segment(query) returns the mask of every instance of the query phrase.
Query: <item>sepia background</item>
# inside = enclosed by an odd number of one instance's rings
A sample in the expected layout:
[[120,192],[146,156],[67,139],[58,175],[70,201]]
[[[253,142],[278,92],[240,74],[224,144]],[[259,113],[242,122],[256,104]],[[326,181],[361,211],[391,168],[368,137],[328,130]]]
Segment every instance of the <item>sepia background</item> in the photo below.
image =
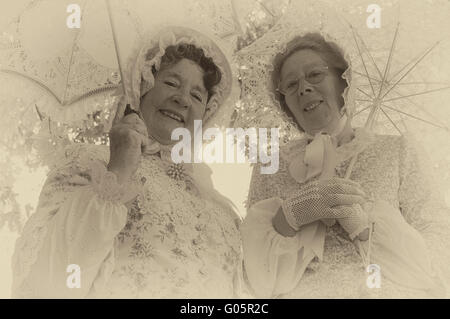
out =
[[[68,144],[77,142],[103,144],[108,144],[107,134],[114,109],[115,97],[111,96],[120,80],[110,25],[107,18],[105,0],[5,0],[0,2],[0,225],[0,298],[9,298],[11,282],[10,261],[15,241],[27,219],[36,207],[40,191],[48,171],[56,162],[58,151]],[[426,91],[430,93],[414,97],[414,102],[419,109],[415,116],[428,122],[405,117],[397,119],[420,143],[427,154],[433,169],[434,178],[446,203],[450,208],[450,133],[444,128],[450,126],[450,90],[444,90],[450,83],[450,0],[389,1],[385,0],[326,0],[327,4],[348,20],[374,47],[374,53],[380,53],[378,58],[383,59],[382,49],[391,45],[396,23],[400,21],[399,43],[401,55],[395,57],[397,63],[407,62],[409,53],[412,59],[436,41],[441,41],[419,70],[416,83],[420,86],[411,89],[411,95]],[[300,2],[306,7],[309,1],[283,0],[115,0],[110,2],[115,14],[118,42],[122,56],[126,56],[143,32],[154,25],[171,23],[177,14],[207,21],[218,36],[226,40],[235,53],[244,49],[268,33],[289,9],[293,2]],[[245,218],[245,203],[252,169],[250,163],[240,164],[211,164],[214,186],[234,202],[241,216]],[[67,29],[66,20],[70,14],[65,10],[69,4],[79,4],[82,11],[81,28]],[[374,4],[380,7],[380,29],[367,27],[368,7]],[[225,127],[230,127],[246,121],[236,112]],[[391,129],[381,126],[382,132],[396,134]],[[246,66],[238,63],[237,70],[244,70]]]

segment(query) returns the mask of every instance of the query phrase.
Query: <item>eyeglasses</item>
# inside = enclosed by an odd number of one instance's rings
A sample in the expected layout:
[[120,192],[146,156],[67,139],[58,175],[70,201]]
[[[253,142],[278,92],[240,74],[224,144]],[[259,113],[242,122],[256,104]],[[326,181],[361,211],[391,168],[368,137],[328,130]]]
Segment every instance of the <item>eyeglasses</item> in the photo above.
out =
[[[277,91],[286,96],[295,94],[299,88],[301,78],[290,77],[280,82],[279,86]],[[307,72],[304,78],[307,82],[314,85],[319,83],[323,81],[328,74],[329,70],[328,66],[323,66],[319,67],[316,67],[311,70]]]

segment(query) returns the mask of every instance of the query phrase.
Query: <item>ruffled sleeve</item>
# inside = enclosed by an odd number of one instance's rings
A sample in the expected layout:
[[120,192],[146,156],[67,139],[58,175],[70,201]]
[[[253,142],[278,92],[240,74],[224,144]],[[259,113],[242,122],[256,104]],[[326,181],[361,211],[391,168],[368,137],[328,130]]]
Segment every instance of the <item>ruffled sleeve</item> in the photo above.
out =
[[301,227],[295,237],[284,237],[275,230],[271,222],[282,204],[282,197],[279,190],[274,186],[273,175],[267,176],[259,173],[259,168],[257,164],[254,169],[249,194],[247,215],[241,227],[241,231],[244,256],[244,264],[246,280],[253,294],[259,298],[272,298],[290,292],[297,286],[306,268],[314,257],[322,258],[323,252],[323,243],[326,226],[322,223],[313,223]]
[[[87,145],[68,146],[60,161],[65,164],[51,171],[42,189],[37,210],[28,220],[16,244],[12,262],[13,272],[13,298],[85,298],[113,269],[115,237],[125,225],[127,216],[127,209],[124,204],[136,195],[136,188],[129,185],[119,185],[113,173],[107,171],[108,151],[101,146]],[[78,277],[80,284],[79,288],[76,287]],[[76,265],[72,270],[68,265]],[[68,288],[74,284],[76,288]]]
[[314,257],[322,257],[323,249],[323,242],[326,226],[322,223],[312,223],[301,228],[294,237],[285,237],[276,232],[272,225],[272,219],[281,205],[281,198],[271,198],[257,203],[250,208],[241,228],[244,254],[244,259],[247,281],[256,297],[265,298],[272,298],[292,291],[298,284],[305,270]]
[[401,139],[400,156],[400,183],[399,194],[400,210],[407,221],[422,234],[428,247],[433,265],[436,271],[440,273],[448,289],[450,282],[450,271],[447,270],[450,262],[450,212],[443,201],[438,187],[433,181],[432,171],[423,151],[421,151],[417,144],[410,136]]

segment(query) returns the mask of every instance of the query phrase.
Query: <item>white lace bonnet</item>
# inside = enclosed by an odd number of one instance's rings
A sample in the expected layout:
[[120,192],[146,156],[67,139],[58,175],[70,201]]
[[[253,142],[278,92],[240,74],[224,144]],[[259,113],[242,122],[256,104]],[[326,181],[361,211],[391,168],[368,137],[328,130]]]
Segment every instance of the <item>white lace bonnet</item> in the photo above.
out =
[[152,71],[153,66],[158,71],[160,67],[161,59],[165,53],[165,49],[169,46],[183,43],[190,44],[202,49],[207,57],[211,58],[221,73],[221,80],[213,89],[214,93],[209,99],[203,121],[208,121],[208,126],[222,124],[229,120],[234,109],[234,104],[239,94],[238,86],[236,82],[236,76],[235,65],[232,60],[232,51],[228,43],[207,32],[180,26],[161,26],[147,33],[143,36],[144,42],[137,48],[131,54],[124,72],[124,79],[127,95],[123,94],[122,86],[117,90],[116,94],[121,96],[118,105],[117,110],[124,109],[122,104],[130,104],[131,108],[135,110],[139,110],[140,98],[152,88],[155,80]]
[[243,99],[241,104],[237,106],[237,119],[234,126],[253,127],[265,127],[269,128],[280,127],[280,144],[284,144],[293,139],[302,135],[295,122],[282,111],[280,103],[276,97],[272,81],[273,63],[277,54],[285,52],[290,41],[297,37],[312,33],[318,33],[328,42],[333,42],[340,48],[344,58],[349,66],[342,76],[346,80],[348,85],[342,94],[347,114],[351,116],[355,110],[354,97],[355,87],[352,64],[354,43],[351,35],[351,30],[348,24],[341,20],[334,10],[320,2],[310,2],[296,1],[291,3],[286,13],[275,26],[262,37],[247,47],[238,52],[238,59],[242,72],[242,81]]

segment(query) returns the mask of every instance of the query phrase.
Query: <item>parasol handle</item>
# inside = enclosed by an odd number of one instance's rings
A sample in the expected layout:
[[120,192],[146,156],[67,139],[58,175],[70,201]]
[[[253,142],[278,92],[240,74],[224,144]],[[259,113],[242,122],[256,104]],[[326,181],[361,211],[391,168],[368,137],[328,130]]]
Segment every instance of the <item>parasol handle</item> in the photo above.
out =
[[358,155],[357,153],[356,155],[354,155],[351,159],[351,161],[348,168],[347,168],[345,176],[345,179],[350,179],[351,174],[353,170],[353,168],[356,162]]
[[[372,234],[374,230],[374,223],[371,223],[368,228],[363,231],[356,237],[357,239],[355,242],[360,252],[361,257],[366,268],[370,263],[371,248],[372,238]],[[380,104],[379,99],[375,100],[375,101],[373,106],[364,126],[365,129],[372,129],[373,125],[376,114]],[[355,154],[351,159],[349,166],[346,171],[345,175],[345,179],[350,179],[350,177],[359,154]],[[365,255],[359,240],[368,236],[369,245],[368,246],[368,251],[367,255]]]
[[125,86],[122,66],[121,63],[120,52],[119,54],[118,46],[115,29],[114,23],[112,17],[110,5],[109,0],[105,0],[106,5],[110,24],[112,33],[113,41],[115,49],[119,71],[121,79],[121,82],[124,94],[126,98],[126,103],[124,104],[127,104],[129,100],[127,92]]

